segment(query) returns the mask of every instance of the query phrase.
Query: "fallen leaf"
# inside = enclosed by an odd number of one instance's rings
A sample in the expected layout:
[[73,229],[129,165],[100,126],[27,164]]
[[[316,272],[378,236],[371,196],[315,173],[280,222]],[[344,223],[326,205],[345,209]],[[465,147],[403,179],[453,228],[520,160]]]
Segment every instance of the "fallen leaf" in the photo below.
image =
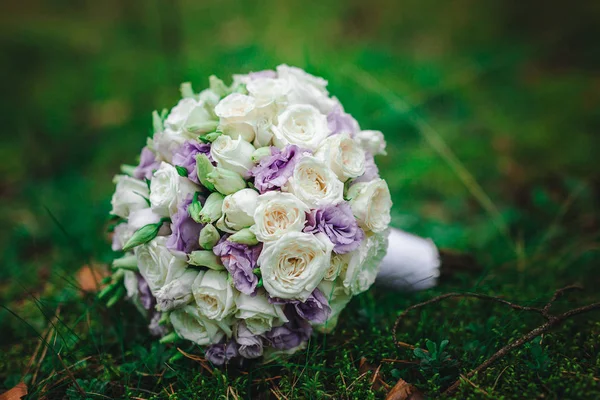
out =
[[389,385],[385,383],[382,378],[380,372],[381,364],[378,368],[373,366],[368,363],[365,357],[362,357],[359,361],[359,373],[362,374],[368,371],[373,371],[373,376],[371,380],[371,386],[373,390],[379,390],[382,386],[389,390]]
[[399,379],[395,386],[392,388],[384,400],[420,400],[425,399],[424,395],[413,385],[408,383],[402,379]]
[[26,384],[22,382],[21,382],[16,385],[16,386],[5,392],[1,394],[0,395],[0,400],[19,400],[23,397],[27,395],[28,391]]
[[101,283],[102,279],[110,275],[106,268],[104,266],[96,264],[92,264],[90,265],[85,265],[81,268],[80,268],[76,274],[76,278],[79,285],[82,290],[86,292],[96,292],[104,286]]

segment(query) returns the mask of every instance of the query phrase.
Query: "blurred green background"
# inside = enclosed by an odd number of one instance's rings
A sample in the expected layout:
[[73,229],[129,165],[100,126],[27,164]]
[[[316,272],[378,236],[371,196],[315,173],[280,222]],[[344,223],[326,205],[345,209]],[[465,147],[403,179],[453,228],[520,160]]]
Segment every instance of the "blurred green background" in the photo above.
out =
[[[151,111],[176,104],[179,83],[190,80],[197,91],[207,86],[209,75],[216,74],[227,82],[232,74],[271,68],[281,63],[299,66],[330,81],[330,89],[365,128],[382,130],[388,141],[388,156],[377,159],[384,178],[388,180],[394,200],[394,226],[431,238],[441,247],[470,253],[481,267],[477,273],[455,274],[430,293],[403,295],[376,290],[351,302],[346,323],[329,339],[336,354],[311,352],[310,364],[324,364],[323,386],[298,378],[305,391],[344,399],[337,376],[360,376],[357,360],[363,356],[376,366],[383,357],[400,358],[388,334],[393,319],[405,306],[450,290],[478,291],[524,301],[543,301],[557,287],[579,282],[587,287],[574,301],[599,301],[598,244],[600,185],[600,46],[600,2],[549,3],[542,1],[341,1],[102,1],[30,1],[4,4],[0,19],[1,106],[3,119],[0,151],[0,248],[3,257],[0,272],[0,341],[5,353],[0,359],[0,384],[8,388],[18,381],[49,319],[61,303],[67,331],[76,330],[77,342],[61,344],[70,364],[92,354],[109,371],[104,382],[122,382],[133,373],[110,374],[134,351],[122,344],[127,316],[104,315],[105,350],[81,324],[91,310],[102,315],[92,298],[78,308],[75,273],[83,264],[108,262],[114,257],[105,235],[113,175],[122,163],[133,163],[151,130]],[[585,342],[600,335],[597,313],[566,328],[547,349],[547,375],[532,370],[521,353],[504,362],[514,370],[513,378],[494,383],[499,371],[478,383],[494,397],[544,393],[550,398],[586,393],[600,395],[596,378],[600,375],[599,341]],[[448,319],[443,308],[422,318],[404,338],[412,343],[450,338],[464,373],[495,348],[525,332],[527,320],[499,309],[503,323],[465,338],[465,324],[490,319],[490,308],[462,302]],[[418,369],[385,364],[382,370],[387,383],[392,385],[401,376],[433,393],[445,385]],[[221,377],[242,396],[251,396],[253,386],[227,374]],[[359,398],[382,397],[385,391],[359,384],[354,387]],[[50,379],[42,391],[73,394],[67,380],[53,386]],[[151,348],[138,327],[134,344]],[[129,385],[153,389],[167,385],[163,381]],[[567,383],[559,366],[573,362]],[[461,398],[481,394],[467,384]],[[50,357],[41,374],[50,374],[56,359]],[[283,375],[296,376],[296,367],[287,365]],[[170,383],[181,389],[181,378],[172,377]],[[572,339],[572,348],[557,348]],[[222,387],[207,386],[219,394]],[[514,385],[521,376],[524,386]],[[134,314],[126,307],[118,312]]]

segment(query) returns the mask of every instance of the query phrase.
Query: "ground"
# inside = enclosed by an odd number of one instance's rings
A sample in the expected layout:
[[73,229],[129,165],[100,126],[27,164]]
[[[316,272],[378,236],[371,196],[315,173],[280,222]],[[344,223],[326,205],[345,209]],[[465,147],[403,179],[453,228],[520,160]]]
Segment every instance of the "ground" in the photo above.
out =
[[[338,1],[309,4],[303,1],[249,3],[240,1],[141,1],[69,2],[65,1],[11,3],[0,18],[3,126],[0,150],[0,244],[3,257],[0,273],[0,385],[7,390],[24,378],[32,398],[82,398],[79,388],[90,398],[309,398],[356,399],[385,398],[387,391],[401,378],[433,398],[499,349],[544,322],[539,316],[473,299],[448,300],[408,315],[398,328],[398,340],[427,350],[426,340],[439,344],[448,339],[447,355],[426,363],[411,350],[396,346],[390,332],[397,316],[409,306],[447,292],[478,292],[526,305],[543,306],[557,288],[576,283],[585,287],[556,301],[558,311],[600,301],[598,265],[600,174],[597,158],[600,122],[600,58],[594,41],[598,36],[598,6],[591,1],[565,10],[538,1],[528,2],[383,2]],[[76,272],[86,265],[104,266],[114,258],[106,236],[113,176],[121,163],[132,163],[151,129],[150,111],[175,104],[180,82],[190,81],[197,90],[204,88],[211,73],[228,80],[232,73],[271,68],[284,61],[330,79],[330,89],[365,128],[383,130],[388,141],[388,156],[376,160],[393,193],[393,226],[433,239],[438,246],[473,257],[454,266],[435,289],[417,293],[398,293],[376,288],[352,300],[334,333],[314,336],[307,350],[285,362],[253,366],[248,370],[204,368],[198,361],[180,355],[174,346],[156,344],[146,334],[145,323],[126,302],[107,309],[91,294],[83,295]],[[464,381],[452,398],[600,398],[600,311],[572,318],[503,357],[481,373]],[[186,344],[180,349],[193,356],[202,352]]]

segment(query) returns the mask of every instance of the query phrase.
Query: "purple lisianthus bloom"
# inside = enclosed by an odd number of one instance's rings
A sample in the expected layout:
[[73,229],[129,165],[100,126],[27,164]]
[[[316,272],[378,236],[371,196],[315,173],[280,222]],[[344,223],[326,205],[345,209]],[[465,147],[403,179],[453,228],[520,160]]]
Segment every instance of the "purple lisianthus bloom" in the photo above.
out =
[[350,186],[357,183],[365,183],[379,178],[379,171],[377,166],[375,163],[374,156],[368,152],[365,152],[365,170],[364,174],[357,178],[351,181]]
[[228,363],[232,359],[238,356],[238,347],[237,343],[232,340],[228,342],[219,344],[214,344],[208,347],[205,353],[205,357],[212,363],[217,366],[221,366]]
[[335,134],[344,133],[348,133],[352,138],[360,129],[358,122],[349,114],[344,112],[343,108],[338,103],[327,116],[328,126],[331,132],[331,135]]
[[258,278],[253,271],[257,266],[257,261],[262,249],[262,243],[254,246],[250,246],[243,244],[232,242],[227,240],[227,236],[223,236],[213,248],[214,254],[220,257],[223,264],[232,277],[235,288],[241,292],[248,295],[255,295],[257,290]]
[[179,204],[178,211],[171,217],[171,235],[167,238],[166,246],[169,250],[187,253],[200,249],[198,238],[203,225],[196,222],[191,218],[188,212],[188,208],[192,201],[192,196],[187,196],[189,197]]
[[196,163],[196,156],[199,154],[205,154],[213,162],[210,152],[211,145],[197,142],[198,141],[187,141],[173,154],[173,165],[184,167],[188,173],[188,178],[196,184],[200,184],[197,174]]
[[250,332],[246,326],[245,322],[240,322],[236,327],[235,337],[238,344],[239,345],[238,350],[239,353],[242,357],[250,359],[257,358],[263,355],[263,340],[261,336],[255,335]]
[[152,314],[150,323],[148,327],[149,331],[152,336],[161,337],[165,336],[169,332],[166,326],[160,324],[161,319],[162,317],[162,313],[154,310],[151,311]]
[[304,151],[295,145],[288,145],[282,150],[272,146],[271,149],[271,156],[264,157],[257,166],[253,168],[251,173],[255,178],[254,184],[261,194],[271,190],[276,190],[284,186],[293,173],[294,167]]
[[134,169],[133,176],[137,179],[151,179],[154,171],[158,169],[160,165],[160,162],[156,160],[155,154],[147,147],[144,147],[141,152],[139,165]]
[[319,289],[315,289],[311,295],[303,302],[296,300],[288,300],[276,298],[269,298],[269,302],[272,304],[281,304],[293,305],[298,316],[310,322],[321,324],[326,322],[332,312],[327,299]]
[[287,305],[284,312],[289,321],[282,326],[276,327],[265,333],[265,337],[273,348],[280,350],[288,350],[299,346],[309,338],[312,332],[312,326],[305,320],[298,316],[294,308]]
[[277,77],[277,73],[275,71],[271,70],[261,70],[263,71],[251,72],[248,74],[251,80],[263,78],[275,78]]
[[334,246],[333,251],[339,254],[347,253],[357,249],[365,236],[363,230],[359,227],[350,207],[347,203],[339,203],[341,204],[326,206],[323,208],[312,210],[307,216],[307,222],[304,231],[308,233],[314,233],[321,232],[327,235]]
[[137,282],[138,289],[140,302],[144,309],[149,310],[153,309],[156,304],[156,300],[150,289],[148,284],[141,274],[138,272],[136,272]]

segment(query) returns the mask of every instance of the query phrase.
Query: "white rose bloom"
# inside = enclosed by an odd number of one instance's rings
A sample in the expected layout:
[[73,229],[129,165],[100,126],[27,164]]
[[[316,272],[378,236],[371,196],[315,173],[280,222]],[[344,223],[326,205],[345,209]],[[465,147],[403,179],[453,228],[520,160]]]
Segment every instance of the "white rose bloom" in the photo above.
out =
[[317,208],[326,204],[337,204],[343,201],[343,193],[344,185],[337,177],[335,173],[322,161],[313,156],[306,155],[299,160],[294,169],[292,176],[284,189],[293,194],[312,208]]
[[126,270],[124,272],[124,285],[126,289],[127,297],[132,299],[137,297],[139,292],[138,285],[138,279],[135,272]]
[[314,325],[317,330],[328,333],[332,331],[336,326],[341,312],[351,300],[352,296],[344,287],[338,279],[334,281],[324,281],[319,284],[318,288],[328,300],[329,305],[331,309],[331,313],[328,319],[322,324]]
[[321,233],[316,235],[299,232],[288,232],[275,242],[266,243],[258,259],[258,264],[261,270],[264,287],[271,296],[286,299],[293,299],[305,301],[323,278],[329,266],[333,245],[325,235]]
[[379,131],[371,130],[364,130],[360,131],[356,134],[356,138],[364,150],[369,152],[373,155],[386,155],[386,144],[383,133]]
[[127,176],[118,176],[117,179],[116,189],[111,201],[112,209],[111,214],[127,219],[132,212],[143,209],[148,207],[147,200],[149,196],[149,192],[147,184],[143,181]]
[[196,192],[199,188],[188,179],[179,175],[175,167],[167,163],[163,162],[154,174],[150,184],[150,201],[152,209],[156,214],[164,217],[168,217],[176,213],[179,203],[189,196]]
[[388,243],[389,229],[380,234],[372,233],[367,234],[367,239],[363,242],[366,253],[361,263],[359,272],[350,287],[352,294],[356,295],[369,289],[375,281],[378,273],[381,262],[387,251]]
[[176,132],[181,131],[182,135],[192,139],[203,133],[211,131],[215,126],[215,120],[208,111],[205,103],[192,98],[182,98],[175,107],[172,108],[164,123],[165,128]]
[[225,134],[235,138],[241,137],[248,142],[253,142],[255,135],[254,125],[256,102],[253,97],[238,93],[234,93],[227,96],[220,101],[215,108],[215,113],[220,119],[220,128]]
[[272,105],[272,104],[277,103],[281,104],[286,102],[286,95],[289,90],[287,83],[285,80],[274,78],[258,78],[248,82],[246,87],[250,95],[256,99],[256,107],[260,108]]
[[217,343],[224,337],[226,332],[223,331],[223,325],[219,325],[203,316],[199,314],[197,306],[189,305],[174,311],[169,314],[170,320],[176,333],[181,337],[202,346]]
[[148,243],[135,248],[135,254],[137,258],[139,271],[146,281],[152,293],[155,293],[168,283],[175,279],[179,278],[186,271],[187,265],[186,260],[177,257],[172,254],[166,246],[167,238],[163,236],[159,236]]
[[157,307],[160,311],[165,312],[173,310],[184,306],[192,302],[194,298],[192,292],[192,285],[199,273],[196,269],[188,268],[181,276],[167,283],[156,292]]
[[355,140],[354,140],[346,133],[329,136],[315,154],[316,157],[326,163],[335,173],[340,180],[344,182],[351,178],[355,178],[364,174],[365,170],[365,156],[364,151]]
[[187,135],[182,134],[181,131],[176,131],[169,129],[165,129],[164,131],[156,132],[153,137],[153,147],[157,154],[157,159],[171,163],[175,152],[188,140],[193,139]]
[[250,228],[260,242],[267,242],[274,241],[280,238],[283,234],[294,231],[299,232],[304,228],[306,218],[306,214],[310,211],[309,207],[292,194],[280,192],[272,191],[258,196],[256,209],[254,213],[254,221],[255,225]]
[[255,335],[260,335],[270,330],[274,327],[283,325],[288,320],[284,314],[282,305],[270,304],[265,293],[259,293],[255,296],[246,295],[241,292],[236,300],[237,311],[235,315],[236,319],[244,320],[246,326],[251,333]]
[[290,104],[310,104],[318,108],[322,113],[327,114],[336,105],[335,101],[329,97],[326,87],[328,83],[324,78],[314,76],[297,67],[291,67],[284,64],[277,67],[278,78],[287,81],[289,91],[287,96]]
[[350,294],[352,294],[352,288],[360,272],[367,253],[367,249],[365,243],[367,241],[363,241],[358,249],[350,253],[339,255],[340,268],[339,273],[339,278],[338,280],[342,287]]
[[219,167],[225,168],[236,172],[246,179],[250,176],[250,170],[255,166],[251,158],[252,154],[255,150],[254,146],[240,137],[233,139],[227,135],[221,135],[212,143],[210,152],[213,158],[218,164]]
[[233,233],[254,224],[254,216],[259,195],[254,189],[243,189],[225,197],[222,204],[222,215],[217,223],[217,227],[222,230],[229,233]]
[[367,183],[359,183],[351,186],[347,194],[350,199],[350,206],[361,227],[367,231],[380,232],[384,231],[388,226],[391,220],[390,214],[392,203],[390,192],[386,182],[382,179],[377,179]]
[[315,151],[327,137],[330,132],[327,121],[327,117],[320,113],[318,109],[310,105],[302,104],[288,106],[285,111],[279,116],[277,125],[272,128],[274,135],[273,142],[277,147],[282,148],[289,144],[294,144],[300,147]]
[[192,291],[199,312],[207,318],[213,320],[221,321],[235,312],[235,300],[237,293],[228,281],[228,272],[224,271],[207,270],[199,273],[192,285]]

